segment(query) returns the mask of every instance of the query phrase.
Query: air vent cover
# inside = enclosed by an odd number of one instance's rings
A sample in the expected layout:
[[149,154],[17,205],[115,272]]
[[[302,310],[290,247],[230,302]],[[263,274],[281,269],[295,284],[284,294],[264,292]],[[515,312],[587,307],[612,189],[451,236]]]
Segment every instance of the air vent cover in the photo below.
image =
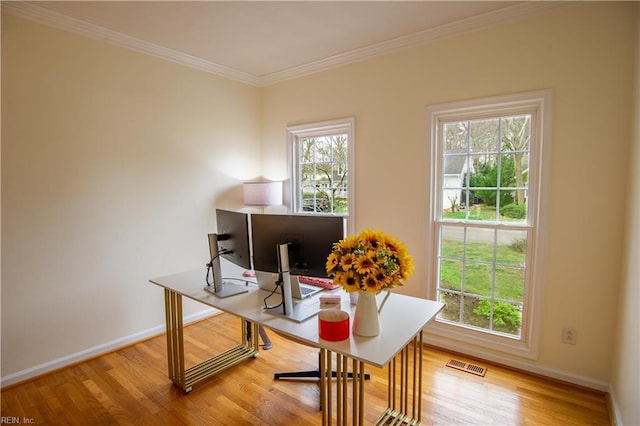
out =
[[463,371],[479,376],[484,377],[486,373],[487,369],[483,367],[471,364],[458,360],[452,359],[445,365],[448,367]]

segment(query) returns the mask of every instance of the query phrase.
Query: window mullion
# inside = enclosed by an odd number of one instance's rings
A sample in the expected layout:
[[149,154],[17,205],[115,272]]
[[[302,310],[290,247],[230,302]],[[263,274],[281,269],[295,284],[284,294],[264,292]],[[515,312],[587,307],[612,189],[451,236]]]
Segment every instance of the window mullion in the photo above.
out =
[[498,120],[498,134],[496,160],[497,158],[497,166],[496,199],[496,222],[499,222],[499,214],[501,205],[501,201],[502,163],[502,154],[503,122],[502,118]]
[[489,316],[490,324],[490,329],[494,331],[494,324],[495,300],[496,296],[495,293],[496,277],[497,255],[497,247],[498,241],[497,236],[498,230],[494,228],[493,233],[493,244],[492,267],[492,276],[491,289],[490,296],[491,294],[490,311],[490,318]]
[[466,126],[467,130],[466,137],[466,162],[467,166],[466,187],[466,194],[467,200],[466,198],[465,213],[465,219],[469,220],[469,214],[470,210],[469,208],[470,202],[469,204],[470,182],[470,174],[469,169],[470,171],[471,157],[471,122],[467,120]]
[[463,251],[461,264],[462,269],[461,274],[461,284],[460,290],[461,292],[460,297],[459,320],[460,323],[464,323],[464,302],[466,295],[466,288],[465,286],[466,282],[467,260],[467,227],[463,227]]

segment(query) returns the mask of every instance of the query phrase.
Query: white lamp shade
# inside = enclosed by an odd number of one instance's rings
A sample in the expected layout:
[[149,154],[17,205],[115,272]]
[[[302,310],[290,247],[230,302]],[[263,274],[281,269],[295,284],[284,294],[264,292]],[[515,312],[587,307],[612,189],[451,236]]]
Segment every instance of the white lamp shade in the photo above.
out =
[[250,205],[262,206],[281,205],[282,203],[282,182],[274,181],[259,181],[257,182],[247,182],[243,183],[243,187],[244,205]]

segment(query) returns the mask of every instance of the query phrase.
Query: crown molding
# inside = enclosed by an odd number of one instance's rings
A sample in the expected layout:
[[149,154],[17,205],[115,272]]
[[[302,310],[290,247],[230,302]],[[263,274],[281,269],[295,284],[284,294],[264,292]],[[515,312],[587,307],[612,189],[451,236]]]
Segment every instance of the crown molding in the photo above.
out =
[[474,31],[515,21],[547,12],[567,3],[564,2],[529,1],[519,4],[436,27],[356,49],[319,60],[266,75],[260,77],[260,85],[268,85],[338,67],[347,64],[359,62],[379,56],[411,48]]
[[218,64],[178,51],[161,46],[74,18],[57,13],[26,2],[11,1],[0,3],[1,11],[26,19],[147,54],[173,62],[256,86],[265,86],[373,58],[382,55],[410,48],[477,30],[511,22],[555,9],[566,4],[565,2],[528,1],[498,10],[382,42],[356,49],[304,64],[261,76],[251,74]]
[[155,44],[115,31],[52,11],[25,2],[12,1],[8,2],[2,2],[0,6],[2,11],[19,17],[59,29],[71,32],[118,46],[147,54],[176,63],[253,85],[259,85],[261,82],[259,77],[208,61],[201,58]]

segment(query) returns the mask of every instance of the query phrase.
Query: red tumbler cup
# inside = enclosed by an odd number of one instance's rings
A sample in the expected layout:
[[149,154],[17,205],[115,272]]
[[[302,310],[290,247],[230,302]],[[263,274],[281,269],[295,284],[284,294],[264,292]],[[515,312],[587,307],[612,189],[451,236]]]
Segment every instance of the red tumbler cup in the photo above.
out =
[[349,313],[336,309],[328,309],[326,310],[321,310],[318,315],[319,337],[322,339],[329,341],[339,341],[347,339],[349,336],[350,329],[349,318]]

